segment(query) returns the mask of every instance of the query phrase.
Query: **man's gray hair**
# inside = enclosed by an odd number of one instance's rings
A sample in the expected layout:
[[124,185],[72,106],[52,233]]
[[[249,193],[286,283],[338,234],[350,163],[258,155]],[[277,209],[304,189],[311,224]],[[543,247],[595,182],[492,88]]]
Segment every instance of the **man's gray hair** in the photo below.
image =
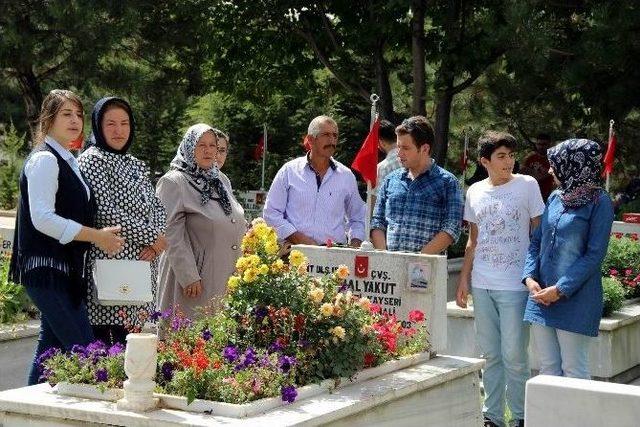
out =
[[309,124],[307,134],[317,138],[320,132],[320,125],[324,123],[330,123],[337,127],[335,120],[330,117],[325,115],[315,117]]

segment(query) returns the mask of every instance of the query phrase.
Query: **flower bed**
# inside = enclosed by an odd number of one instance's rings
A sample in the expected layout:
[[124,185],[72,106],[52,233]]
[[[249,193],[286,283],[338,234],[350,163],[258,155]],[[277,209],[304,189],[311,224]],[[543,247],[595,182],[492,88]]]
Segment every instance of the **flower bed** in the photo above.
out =
[[604,302],[603,315],[608,316],[612,313],[620,308],[624,299],[630,299],[640,297],[640,242],[637,234],[612,233],[609,243],[607,253],[602,264]]
[[[229,279],[228,292],[223,301],[223,309],[217,312],[205,309],[199,318],[192,320],[185,317],[178,308],[149,316],[159,322],[163,337],[158,348],[158,364],[156,374],[157,391],[165,405],[182,409],[220,412],[231,404],[236,408],[231,412],[246,416],[248,409],[236,407],[261,399],[261,403],[253,406],[258,411],[275,404],[292,403],[300,394],[321,393],[337,381],[323,382],[328,379],[348,379],[381,374],[428,358],[428,353],[395,361],[401,357],[426,352],[429,348],[423,313],[416,310],[410,314],[411,324],[402,327],[395,316],[381,313],[380,307],[352,294],[343,282],[349,271],[343,266],[333,273],[322,278],[308,276],[304,254],[293,250],[287,264],[279,256],[275,231],[258,219],[243,240],[243,256],[237,261],[235,274]],[[44,378],[54,384],[61,381],[92,384],[107,388],[120,385],[124,378],[122,355],[110,354],[111,348],[95,343],[92,348],[75,348],[68,356],[55,351],[42,358]],[[373,370],[362,370],[379,366]]]

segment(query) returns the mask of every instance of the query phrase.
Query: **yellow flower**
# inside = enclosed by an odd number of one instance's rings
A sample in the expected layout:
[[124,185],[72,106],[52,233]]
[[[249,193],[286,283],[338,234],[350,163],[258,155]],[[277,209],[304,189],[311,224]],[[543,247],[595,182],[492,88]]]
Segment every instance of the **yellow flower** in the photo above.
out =
[[283,260],[281,259],[277,259],[271,266],[272,271],[275,273],[276,273],[283,270],[285,266]]
[[324,292],[322,289],[318,288],[313,288],[309,293],[310,298],[313,302],[317,304],[321,302],[324,297]]
[[369,310],[371,306],[371,301],[366,297],[361,297],[358,302],[358,303],[364,310],[369,311]]
[[229,278],[227,283],[229,292],[232,292],[236,290],[240,283],[240,279],[239,277],[234,275]]
[[333,314],[334,306],[330,303],[325,303],[321,305],[320,310],[320,311],[323,316],[328,317],[332,315]]
[[340,303],[344,295],[344,294],[340,292],[336,294],[334,302],[337,306]]
[[261,264],[259,268],[259,274],[264,275],[268,274],[269,270],[269,267],[265,264]]
[[289,262],[293,267],[297,267],[306,262],[306,258],[303,253],[298,250],[293,249],[295,250],[290,251]]
[[238,259],[236,262],[236,267],[239,272],[243,272],[248,266],[249,261],[248,258],[243,256],[243,257],[238,258]]
[[251,225],[254,226],[255,226],[261,223],[266,224],[265,220],[261,217],[257,217],[251,221]]
[[277,242],[278,241],[270,240],[265,244],[265,251],[270,255],[274,255],[278,252],[279,248]]
[[256,280],[258,273],[258,272],[255,268],[251,267],[244,272],[243,276],[243,280],[248,283],[250,283]]
[[347,266],[345,265],[340,265],[336,271],[336,274],[338,278],[342,280],[346,279],[349,275],[349,270]]
[[256,268],[261,264],[261,260],[259,256],[254,254],[249,256],[248,255],[249,265],[252,267],[256,267]]
[[305,262],[304,262],[297,267],[297,269],[298,273],[302,275],[307,273],[307,269],[308,265],[305,259]]
[[335,337],[339,339],[344,340],[346,333],[345,329],[341,326],[337,326],[333,328],[330,331]]

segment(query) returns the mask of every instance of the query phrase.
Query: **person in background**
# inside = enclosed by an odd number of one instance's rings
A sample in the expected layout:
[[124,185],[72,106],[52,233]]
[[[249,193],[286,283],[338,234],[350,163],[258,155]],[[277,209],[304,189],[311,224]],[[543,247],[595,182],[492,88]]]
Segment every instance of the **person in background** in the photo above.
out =
[[521,276],[527,252],[531,230],[538,226],[545,207],[536,180],[530,176],[514,174],[516,140],[512,135],[503,132],[487,131],[478,141],[479,166],[488,171],[489,177],[470,186],[465,201],[464,218],[469,224],[469,237],[457,288],[456,301],[458,306],[465,308],[471,284],[473,291],[476,337],[486,362],[483,377],[485,396],[483,411],[485,427],[500,426],[504,424],[505,399],[517,427],[524,426],[525,384],[530,374],[528,361],[529,325],[522,321],[528,294],[521,284]]
[[[155,298],[157,291],[157,259],[166,247],[165,230],[166,214],[163,205],[155,195],[155,189],[150,179],[150,171],[145,163],[128,153],[135,137],[135,123],[131,107],[124,99],[113,97],[105,97],[96,102],[92,115],[92,134],[88,147],[78,159],[80,170],[94,189],[97,206],[96,224],[101,227],[121,224],[121,234],[125,239],[124,249],[114,258],[93,244],[89,253],[92,266],[96,260],[112,258],[147,261],[151,263],[151,280],[148,284]],[[125,324],[137,324],[144,320],[138,317],[140,309],[152,314],[155,309],[155,301],[141,305],[102,305],[98,300],[95,284],[91,280],[87,300],[87,307],[95,338],[110,344],[117,342],[125,344],[127,332]]]
[[276,230],[279,239],[291,244],[302,244],[315,245],[324,244],[329,240],[341,244],[347,243],[348,239],[351,246],[359,248],[364,236],[365,204],[358,192],[355,176],[350,169],[333,158],[338,142],[338,124],[329,116],[318,116],[311,121],[308,127],[308,134],[305,140],[310,145],[310,150],[306,155],[288,162],[276,174],[268,193],[263,213],[265,221]]
[[459,238],[461,229],[463,208],[462,193],[459,182],[454,175],[437,165],[430,155],[434,139],[433,128],[424,116],[415,116],[405,120],[396,129],[399,158],[403,168],[392,171],[380,186],[371,223],[371,234],[374,248],[395,251],[421,252],[427,254],[440,254]]
[[52,347],[70,350],[75,344],[85,345],[93,341],[93,333],[89,322],[85,301],[87,292],[86,255],[92,243],[111,255],[118,253],[124,245],[124,239],[118,236],[120,225],[98,229],[94,228],[96,207],[95,196],[79,170],[76,160],[68,147],[81,136],[83,131],[83,106],[77,95],[67,90],[52,90],[43,101],[39,121],[39,129],[34,149],[25,162],[20,178],[20,188],[13,250],[9,270],[9,279],[24,286],[27,293],[40,312],[40,334],[28,378],[28,385],[38,384],[40,373],[38,359],[41,354]]
[[214,309],[219,307],[219,298],[225,294],[228,280],[235,270],[235,262],[241,254],[241,242],[246,229],[243,209],[233,196],[230,180],[217,168],[216,162],[218,142],[213,128],[205,124],[196,124],[187,130],[168,171],[158,182],[156,191],[167,210],[167,225],[166,234],[168,246],[160,261],[160,309],[165,310],[171,307],[179,309],[189,318],[196,314],[196,307],[212,304]]
[[535,151],[525,158],[522,168],[522,173],[532,176],[537,180],[544,201],[546,202],[554,187],[554,182],[553,178],[548,171],[550,166],[547,156],[547,150],[552,144],[552,138],[547,134],[542,133],[537,136],[535,143]]
[[585,139],[569,139],[547,151],[551,167],[549,173],[555,177],[559,188],[551,194],[541,220],[541,225],[534,232],[526,260],[522,281],[530,292],[524,316],[525,321],[530,322],[541,374],[590,379],[589,346],[598,333],[603,306],[603,295],[601,277],[601,264],[606,254],[613,220],[613,208],[611,199],[601,186],[602,150],[598,143]]
[[222,169],[226,161],[227,156],[229,151],[229,144],[230,140],[228,135],[224,132],[218,129],[213,128],[213,130],[217,138],[217,153],[216,160],[219,171]]
[[395,127],[392,123],[387,120],[382,120],[380,123],[379,136],[379,149],[385,152],[386,155],[384,159],[377,164],[377,179],[378,183],[382,183],[388,174],[394,170],[401,168],[402,165],[398,157],[398,150],[396,138]]

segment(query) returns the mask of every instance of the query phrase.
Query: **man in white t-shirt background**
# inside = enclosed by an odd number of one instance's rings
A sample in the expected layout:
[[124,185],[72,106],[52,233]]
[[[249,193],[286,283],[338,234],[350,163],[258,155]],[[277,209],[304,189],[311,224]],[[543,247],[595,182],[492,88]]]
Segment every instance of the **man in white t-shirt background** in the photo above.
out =
[[485,426],[504,426],[505,400],[516,426],[524,426],[524,406],[525,384],[530,374],[528,361],[529,325],[522,321],[529,291],[520,282],[532,230],[538,226],[545,206],[536,180],[530,176],[513,174],[516,140],[512,135],[503,132],[487,131],[478,141],[479,162],[487,169],[489,177],[469,187],[465,201],[464,218],[469,224],[469,236],[456,295],[457,306],[466,307],[471,284],[472,289],[477,340],[486,362],[483,378],[485,397],[483,409]]

